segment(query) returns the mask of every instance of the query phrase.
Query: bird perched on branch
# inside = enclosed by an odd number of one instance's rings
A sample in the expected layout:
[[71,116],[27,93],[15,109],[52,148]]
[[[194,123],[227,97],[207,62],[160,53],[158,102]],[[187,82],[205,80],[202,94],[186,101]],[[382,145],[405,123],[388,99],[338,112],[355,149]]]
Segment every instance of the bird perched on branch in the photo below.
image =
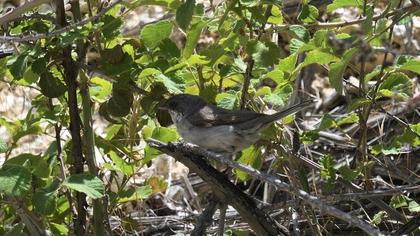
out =
[[176,127],[178,132],[186,142],[192,143],[214,152],[234,154],[251,145],[258,141],[260,132],[274,122],[299,111],[311,105],[313,101],[308,100],[292,106],[274,114],[270,115],[244,110],[230,110],[218,107],[208,103],[198,96],[184,94],[180,94],[172,97],[158,108],[168,111]]

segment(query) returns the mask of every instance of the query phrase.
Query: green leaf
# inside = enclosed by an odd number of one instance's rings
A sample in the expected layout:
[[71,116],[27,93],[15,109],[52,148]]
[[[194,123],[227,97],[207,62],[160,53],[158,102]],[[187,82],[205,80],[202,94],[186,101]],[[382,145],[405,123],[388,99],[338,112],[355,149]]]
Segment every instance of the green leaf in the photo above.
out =
[[99,77],[93,77],[90,81],[91,86],[90,87],[89,92],[92,99],[96,101],[101,103],[105,102],[111,93],[112,91],[112,83]]
[[118,202],[121,203],[125,203],[130,201],[143,200],[148,198],[152,193],[152,188],[148,185],[139,187],[133,188],[131,188],[127,190],[123,191],[118,194]]
[[268,23],[276,25],[284,23],[283,22],[283,16],[281,11],[279,7],[274,5],[273,5],[271,10],[271,14],[268,19],[267,22]]
[[56,207],[56,200],[57,196],[55,191],[51,192],[46,192],[41,190],[36,192],[35,192],[32,198],[32,201],[37,212],[43,215],[49,215],[53,213],[55,211]]
[[147,48],[154,48],[158,46],[161,41],[169,37],[171,33],[172,29],[172,23],[169,21],[160,21],[158,22],[153,24],[147,25],[143,28],[140,34],[140,37],[144,42]]
[[286,103],[290,96],[293,91],[293,87],[289,84],[285,84],[281,85],[274,91],[270,94],[264,96],[263,100],[266,102],[275,106],[285,106]]
[[218,93],[216,97],[216,101],[218,105],[219,106],[226,109],[234,109],[237,103],[237,97],[236,93]]
[[288,27],[289,31],[293,33],[294,35],[294,37],[296,37],[300,40],[306,42],[308,41],[310,36],[309,33],[305,27],[301,25],[292,25]]
[[66,179],[63,183],[63,186],[65,186],[73,190],[84,193],[89,197],[95,199],[103,197],[104,191],[104,186],[101,180],[97,177],[93,175],[87,174],[75,174]]
[[187,34],[187,40],[184,49],[182,53],[183,58],[189,58],[193,53],[201,34],[202,30],[207,23],[204,21],[198,21],[197,23],[193,24]]
[[351,169],[346,166],[341,166],[338,170],[339,172],[345,180],[352,182],[353,181],[359,176],[360,172],[356,171]]
[[32,176],[30,171],[23,166],[15,165],[4,165],[0,170],[0,191],[10,195],[15,196],[22,197],[30,191],[31,189]]
[[174,141],[178,139],[178,135],[175,129],[171,128],[161,127],[157,127],[153,130],[152,137],[153,138],[163,142],[169,142]]
[[255,60],[255,64],[259,66],[268,67],[273,65],[277,63],[280,55],[279,49],[278,48],[274,43],[266,41],[250,41],[247,43],[247,47],[246,49],[248,54],[253,56],[251,57]]
[[420,74],[420,60],[416,59],[413,58],[413,59],[406,61],[402,66],[401,64],[400,69],[404,70],[408,70],[414,72],[418,74]]
[[366,18],[362,23],[361,25],[363,34],[367,36],[371,35],[373,27],[372,24],[372,20],[374,12],[373,7],[370,5],[368,5],[366,9]]
[[383,222],[386,217],[387,217],[387,213],[384,211],[380,211],[374,215],[370,223],[376,225],[378,225]]
[[358,50],[357,48],[351,48],[346,51],[343,56],[341,60],[330,65],[329,78],[331,85],[334,87],[338,94],[342,94],[343,90],[343,76],[344,72],[347,67],[348,64]]
[[169,58],[178,57],[180,56],[180,51],[176,44],[170,39],[168,38],[163,40],[162,40],[160,44],[159,45],[160,50],[162,54]]
[[398,209],[398,208],[407,207],[409,199],[405,196],[401,194],[399,195],[393,196],[391,199],[390,204],[393,208]]
[[17,57],[8,62],[8,67],[10,72],[14,78],[14,79],[18,80],[22,78],[24,73],[26,70],[28,60],[28,56],[27,53],[22,53]]
[[335,121],[331,116],[332,115],[326,114],[322,117],[322,118],[321,122],[318,128],[319,130],[323,130],[328,129],[332,127],[335,127],[337,125]]
[[362,6],[362,2],[359,0],[334,0],[333,3],[329,4],[327,7],[327,12],[330,12],[336,9],[346,7],[352,6],[355,7],[360,7]]
[[180,27],[181,28],[185,31],[188,27],[192,19],[192,17],[194,10],[195,4],[195,0],[186,0],[184,3],[179,6],[176,12],[176,21]]
[[54,77],[52,73],[48,72],[45,72],[41,74],[39,84],[42,94],[49,98],[56,98],[62,96],[66,91],[66,87],[64,83],[58,78]]
[[[248,165],[256,169],[260,169],[263,163],[261,157],[261,152],[260,148],[257,148],[253,145],[249,147],[243,150],[242,149],[242,154],[238,161],[239,162]],[[245,181],[249,179],[250,175],[243,171],[234,169],[236,170],[233,171],[237,174],[236,175],[240,180]]]
[[277,67],[278,67],[279,70],[290,74],[296,67],[297,59],[297,55],[298,54],[294,53],[285,58],[280,60]]
[[40,178],[47,178],[51,172],[51,169],[48,164],[41,156],[28,153],[23,153],[11,158],[6,161],[6,164],[18,165],[22,165],[26,164],[31,173]]
[[347,111],[353,111],[365,105],[367,105],[371,103],[371,100],[370,100],[366,98],[357,98],[353,100],[352,100],[350,104],[347,109]]
[[319,162],[321,166],[321,176],[326,179],[331,179],[335,180],[336,176],[335,172],[336,172],[335,168],[334,167],[334,161],[331,155],[324,155],[320,160]]
[[334,55],[328,52],[325,52],[318,49],[316,49],[307,53],[307,54],[304,61],[303,60],[302,66],[306,66],[310,64],[316,63],[322,65],[327,65],[330,63],[338,60],[338,58]]
[[412,82],[411,82],[409,77],[403,73],[397,72],[389,75],[381,84],[378,89],[379,94],[385,97],[392,97],[396,96],[398,97],[407,98],[411,96],[412,92]]
[[7,143],[3,140],[4,139],[0,137],[0,153],[5,153],[8,149]]
[[306,23],[310,23],[315,22],[319,15],[318,9],[315,6],[307,4],[304,4],[300,13],[298,16],[298,20],[299,19]]
[[420,206],[416,201],[412,200],[410,202],[409,200],[408,210],[413,213],[417,213],[420,212]]
[[261,3],[260,2],[259,0],[240,0],[239,2],[244,6],[249,8],[257,6]]
[[122,173],[127,176],[132,176],[134,173],[134,165],[128,163],[121,158],[114,152],[110,152],[110,157],[117,170],[118,170]]
[[55,235],[68,235],[69,229],[66,225],[62,224],[58,224],[50,221],[48,223],[51,230],[54,236]]
[[343,118],[337,121],[337,125],[340,126],[346,124],[350,124],[355,123],[359,121],[359,117],[356,113],[352,113],[348,115],[347,115]]
[[101,28],[101,31],[104,37],[104,38],[109,40],[115,38],[120,32],[120,27],[123,23],[122,19],[121,17],[117,17],[119,18],[109,15],[105,15],[102,20],[103,22],[103,24]]

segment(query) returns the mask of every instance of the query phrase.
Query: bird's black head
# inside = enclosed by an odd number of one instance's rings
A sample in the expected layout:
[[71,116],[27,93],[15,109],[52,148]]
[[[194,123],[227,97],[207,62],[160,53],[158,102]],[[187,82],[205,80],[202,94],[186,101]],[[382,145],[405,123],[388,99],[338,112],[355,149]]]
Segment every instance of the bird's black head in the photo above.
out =
[[203,99],[198,96],[186,94],[179,94],[174,96],[169,99],[162,105],[158,108],[161,109],[171,111],[184,114],[189,113],[189,111],[193,111],[194,110],[199,106],[205,105],[206,103]]

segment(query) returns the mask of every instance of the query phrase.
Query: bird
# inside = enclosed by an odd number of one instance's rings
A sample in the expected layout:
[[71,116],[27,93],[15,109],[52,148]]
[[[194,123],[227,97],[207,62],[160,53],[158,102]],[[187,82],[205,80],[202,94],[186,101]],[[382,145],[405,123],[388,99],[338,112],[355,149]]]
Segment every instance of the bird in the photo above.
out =
[[276,113],[269,115],[247,110],[231,110],[222,108],[206,102],[205,100],[198,96],[187,94],[178,94],[173,96],[160,105],[159,109],[168,111],[174,124],[179,134],[184,141],[197,145],[203,148],[216,153],[224,153],[233,155],[255,143],[259,140],[261,132],[268,127],[274,122],[299,111],[311,105],[314,101],[310,100],[304,101]]

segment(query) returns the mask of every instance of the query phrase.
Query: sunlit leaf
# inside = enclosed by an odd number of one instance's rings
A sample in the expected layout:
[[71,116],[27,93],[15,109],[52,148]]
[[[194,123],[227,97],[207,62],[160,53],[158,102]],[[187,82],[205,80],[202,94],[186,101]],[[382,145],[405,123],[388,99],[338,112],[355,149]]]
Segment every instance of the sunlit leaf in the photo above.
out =
[[84,193],[89,197],[93,198],[94,199],[103,197],[104,191],[104,186],[101,180],[97,177],[93,175],[87,174],[74,174],[76,175],[72,175],[66,179],[63,183],[63,185],[73,190]]

